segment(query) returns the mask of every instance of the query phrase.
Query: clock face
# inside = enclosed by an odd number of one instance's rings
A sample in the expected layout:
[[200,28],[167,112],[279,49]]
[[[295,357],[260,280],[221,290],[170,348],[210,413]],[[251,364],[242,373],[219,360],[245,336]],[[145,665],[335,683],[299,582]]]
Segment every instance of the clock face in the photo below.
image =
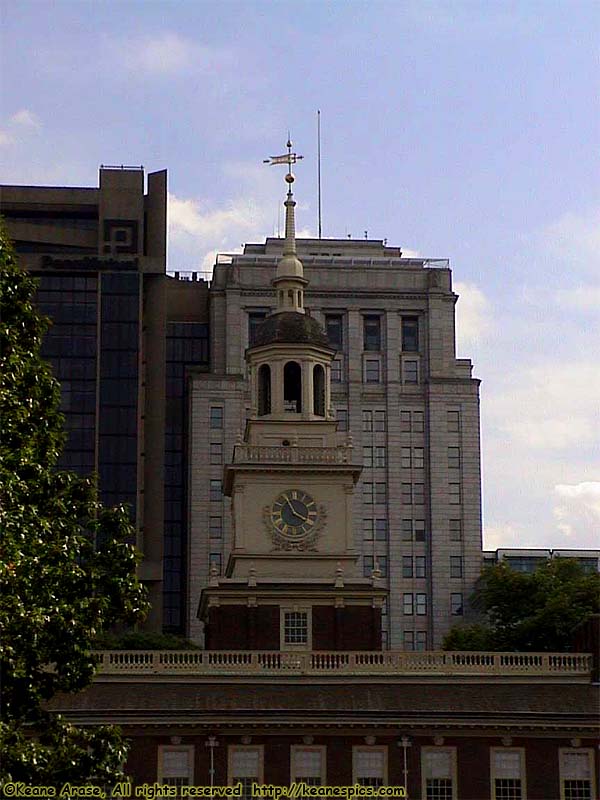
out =
[[297,489],[290,489],[278,496],[271,506],[270,513],[271,522],[276,531],[284,536],[295,540],[308,535],[315,530],[315,526],[319,517],[319,513],[314,499],[305,491]]

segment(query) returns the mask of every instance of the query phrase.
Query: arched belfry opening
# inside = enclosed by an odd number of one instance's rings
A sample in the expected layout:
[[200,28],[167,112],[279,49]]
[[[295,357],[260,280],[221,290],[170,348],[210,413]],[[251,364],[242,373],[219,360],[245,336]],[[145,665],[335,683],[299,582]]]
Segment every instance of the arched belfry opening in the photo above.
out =
[[284,371],[284,410],[299,413],[302,411],[302,384],[301,367],[296,361],[290,361],[285,364]]
[[258,415],[261,416],[267,415],[271,413],[271,371],[269,365],[264,364],[259,368],[258,377]]
[[314,414],[323,417],[325,416],[325,373],[323,367],[320,365],[315,365],[313,372],[313,402]]

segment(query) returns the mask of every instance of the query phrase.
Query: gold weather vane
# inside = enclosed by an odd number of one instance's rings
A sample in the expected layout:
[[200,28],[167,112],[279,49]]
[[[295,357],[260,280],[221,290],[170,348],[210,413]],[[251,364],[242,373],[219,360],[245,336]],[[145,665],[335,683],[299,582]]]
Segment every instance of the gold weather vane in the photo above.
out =
[[292,143],[288,133],[288,140],[286,145],[288,149],[288,153],[283,155],[275,156],[263,160],[263,163],[273,165],[288,164],[288,173],[286,176],[286,181],[291,184],[294,180],[292,172],[292,165],[304,157],[293,152],[292,151]]

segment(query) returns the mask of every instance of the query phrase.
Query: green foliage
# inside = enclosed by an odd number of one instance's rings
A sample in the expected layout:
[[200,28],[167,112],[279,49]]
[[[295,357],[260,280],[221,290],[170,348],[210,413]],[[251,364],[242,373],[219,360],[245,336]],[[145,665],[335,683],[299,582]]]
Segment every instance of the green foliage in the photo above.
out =
[[0,727],[0,780],[18,780],[35,784],[61,785],[66,780],[102,782],[118,774],[126,751],[119,732],[113,729],[80,730],[45,710],[45,704],[58,692],[76,692],[91,683],[96,661],[90,650],[96,635],[116,624],[135,624],[146,612],[145,591],[134,575],[138,556],[130,542],[135,534],[125,508],[105,509],[99,504],[93,482],[55,468],[64,442],[59,386],[40,354],[40,345],[49,323],[34,308],[35,281],[19,268],[5,233],[0,230],[0,494],[0,626],[3,718]]
[[118,635],[110,633],[105,633],[98,637],[94,643],[94,648],[98,650],[187,650],[200,648],[184,637],[171,634],[167,634],[139,631],[133,631]]
[[484,569],[471,599],[471,605],[484,617],[484,624],[456,626],[450,631],[444,642],[444,649],[471,650],[567,652],[571,649],[575,628],[593,614],[600,612],[600,574],[586,574],[575,559],[555,558],[546,561],[532,573],[514,571],[504,562]]

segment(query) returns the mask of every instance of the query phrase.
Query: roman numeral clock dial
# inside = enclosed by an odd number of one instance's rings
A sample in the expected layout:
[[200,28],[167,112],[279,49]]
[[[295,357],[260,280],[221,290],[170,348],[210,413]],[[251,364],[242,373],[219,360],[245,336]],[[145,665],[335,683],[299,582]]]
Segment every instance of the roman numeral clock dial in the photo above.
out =
[[276,549],[314,550],[317,536],[323,526],[325,517],[325,510],[323,506],[318,507],[311,495],[300,489],[289,489],[279,495],[270,506],[264,508],[264,517]]

